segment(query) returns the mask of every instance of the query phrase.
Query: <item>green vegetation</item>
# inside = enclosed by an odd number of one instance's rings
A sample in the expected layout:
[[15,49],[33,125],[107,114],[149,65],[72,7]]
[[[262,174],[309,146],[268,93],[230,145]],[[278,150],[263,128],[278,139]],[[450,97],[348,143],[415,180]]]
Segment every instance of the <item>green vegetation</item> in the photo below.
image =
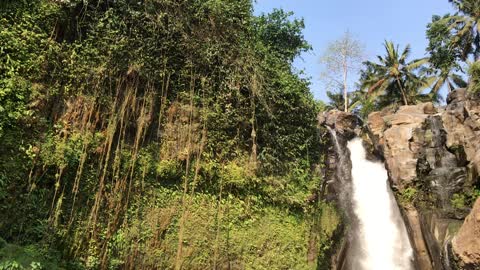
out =
[[292,62],[300,53],[311,49],[302,36],[303,21],[281,10],[255,17],[250,0],[220,1],[216,0],[82,1],[33,0],[29,1],[3,1],[0,5],[0,122],[0,234],[5,240],[0,248],[0,269],[314,269],[319,265],[328,265],[328,253],[340,219],[333,206],[322,201],[319,192],[322,180],[318,171],[322,160],[321,143],[316,125],[316,116],[320,108],[309,91],[309,82],[292,69]]
[[50,269],[54,270],[61,269],[79,269],[79,266],[74,264],[68,263],[63,265],[59,260],[59,254],[49,249],[48,246],[44,246],[37,244],[27,245],[23,247],[18,245],[8,244],[2,239],[0,238],[0,249],[0,269],[5,270],[17,270],[30,269],[35,270]]
[[418,191],[416,187],[408,187],[401,191],[399,195],[400,195],[399,200],[400,198],[400,204],[406,206],[411,205],[414,203],[417,196]]
[[447,14],[442,17],[438,16],[434,16],[431,24],[428,24],[427,35],[430,39],[429,51],[431,52],[434,65],[438,67],[446,63],[454,66],[456,61],[462,60],[465,61],[471,56],[473,61],[477,61],[480,56],[480,41],[479,37],[480,13],[480,3],[475,0],[449,0],[453,5],[456,11],[455,14]]
[[451,203],[454,208],[461,209],[472,207],[476,200],[476,199],[480,197],[480,190],[476,188],[466,192],[453,194],[451,201]]
[[392,43],[386,40],[384,45],[386,52],[385,57],[378,56],[379,63],[376,63],[368,61],[364,63],[366,69],[361,73],[362,88],[367,90],[367,95],[379,97],[375,100],[379,107],[384,107],[392,103],[402,103],[402,105],[408,105],[424,99],[420,91],[428,86],[426,78],[419,75],[417,71],[423,64],[427,62],[427,59],[414,60],[407,62],[410,52],[410,46],[406,46],[403,51],[400,52],[399,48]]
[[[379,57],[379,62],[365,62],[358,90],[347,95],[347,77],[343,75],[342,94],[330,93],[333,102],[328,106],[313,99],[307,79],[292,67],[294,59],[311,48],[303,36],[304,21],[281,9],[258,16],[253,15],[252,0],[96,0],[42,0],[0,1],[0,213],[0,269],[327,269],[342,220],[335,206],[324,201],[320,193],[323,180],[320,173],[326,148],[316,125],[318,112],[329,107],[348,109],[365,116],[370,112],[390,105],[409,104],[435,99],[442,85],[463,86],[460,73],[468,57],[478,58],[478,3],[474,1],[453,1],[458,14],[434,18],[428,29],[430,59],[408,60],[409,46],[402,51],[391,42],[385,42],[386,56]],[[478,91],[480,79],[478,64],[472,63],[469,90]],[[404,200],[415,200],[416,191],[407,189]],[[470,198],[457,197],[457,204]],[[346,57],[358,58],[358,51]]]
[[469,73],[470,79],[471,77],[470,82],[468,86],[468,90],[474,93],[479,93],[480,91],[480,62],[478,62],[478,61],[471,64],[468,71]]

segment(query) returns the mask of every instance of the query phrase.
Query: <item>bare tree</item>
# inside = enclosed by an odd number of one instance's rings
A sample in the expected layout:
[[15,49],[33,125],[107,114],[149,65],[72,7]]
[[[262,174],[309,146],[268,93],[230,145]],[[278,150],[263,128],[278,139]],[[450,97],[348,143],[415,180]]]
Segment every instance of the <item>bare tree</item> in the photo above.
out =
[[325,82],[328,88],[332,89],[332,88],[336,89],[340,88],[343,90],[344,110],[347,113],[349,104],[348,93],[350,83],[348,75],[359,72],[364,56],[364,47],[362,43],[354,38],[350,32],[346,31],[343,36],[329,44],[320,60],[324,67],[321,77]]

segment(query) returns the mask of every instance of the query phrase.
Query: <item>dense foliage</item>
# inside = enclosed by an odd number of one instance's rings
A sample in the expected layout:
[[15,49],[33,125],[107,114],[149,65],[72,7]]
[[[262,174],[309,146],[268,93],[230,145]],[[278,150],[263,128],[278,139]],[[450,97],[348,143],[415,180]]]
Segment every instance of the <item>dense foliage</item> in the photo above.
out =
[[[402,50],[392,42],[385,42],[385,55],[364,63],[357,89],[345,99],[345,93],[329,92],[332,103],[327,106],[313,100],[308,80],[292,67],[293,60],[311,47],[303,37],[304,22],[281,9],[258,16],[253,15],[251,0],[8,0],[0,2],[0,213],[0,269],[328,269],[329,254],[341,219],[336,209],[321,198],[323,150],[326,146],[316,126],[316,114],[323,109],[348,107],[365,118],[373,109],[437,100],[440,87],[468,87],[463,76],[468,64],[469,91],[480,92],[478,0],[451,1],[456,11],[454,15],[434,16],[427,28],[429,59],[409,60],[409,46]],[[477,193],[456,197],[457,205],[469,204]],[[409,190],[402,199],[411,201],[417,192]]]
[[303,22],[280,10],[257,17],[253,16],[251,0],[158,0],[138,1],[122,0],[80,1],[33,0],[29,1],[2,1],[0,8],[0,208],[2,215],[0,223],[0,269],[313,269],[326,266],[327,256],[339,219],[334,208],[319,199],[321,143],[316,126],[318,107],[309,91],[309,82],[291,68],[294,58],[310,47],[302,36]]
[[[386,104],[393,102],[401,102],[405,105],[414,103],[416,98],[422,94],[417,91],[426,85],[425,79],[414,72],[426,61],[423,59],[407,62],[410,52],[410,46],[406,46],[404,50],[400,52],[398,47],[391,42],[386,41],[384,45],[387,55],[384,57],[378,56],[379,63],[369,61],[365,62],[366,69],[362,73],[362,78],[363,87],[368,89],[368,94],[381,93],[376,96],[379,96],[378,102]],[[382,93],[386,94],[380,95]]]

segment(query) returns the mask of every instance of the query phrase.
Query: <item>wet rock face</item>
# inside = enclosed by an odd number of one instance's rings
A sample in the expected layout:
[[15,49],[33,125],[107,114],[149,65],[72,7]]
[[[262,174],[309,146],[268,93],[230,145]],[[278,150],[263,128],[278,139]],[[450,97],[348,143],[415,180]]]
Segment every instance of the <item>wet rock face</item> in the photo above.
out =
[[464,152],[466,160],[470,162],[471,168],[478,172],[480,171],[480,98],[467,94],[465,89],[457,89],[450,94],[447,99],[448,103],[444,113],[442,115],[442,121],[448,135],[446,143],[447,147],[454,149],[458,149]]
[[[418,269],[453,269],[449,265],[445,247],[456,233],[460,222],[469,214],[469,209],[458,209],[452,205],[453,194],[461,194],[479,184],[480,158],[480,97],[469,95],[463,88],[451,92],[447,99],[448,105],[444,108],[435,108],[432,103],[427,103],[410,106],[402,106],[396,110],[388,109],[370,114],[367,123],[368,134],[375,148],[384,157],[392,186],[401,194],[414,190],[416,194],[416,201],[406,203],[402,209],[409,228],[412,242],[417,255]],[[480,250],[469,249],[469,256],[457,256],[459,269],[480,269],[477,265],[473,268],[468,268],[469,263],[463,260],[477,256],[480,257]],[[469,234],[471,239],[479,239],[479,233],[470,230],[463,235]],[[461,238],[459,233],[457,237],[457,250]]]
[[[474,134],[475,128],[465,127],[462,121],[451,115],[456,115],[455,111],[465,103],[469,102],[461,93],[453,92],[449,99],[452,105],[439,112],[431,103],[426,103],[409,106],[402,106],[396,111],[385,111],[375,112],[369,115],[367,125],[370,136],[376,148],[382,153],[387,165],[392,184],[400,191],[418,184],[429,187],[435,196],[433,200],[435,208],[447,211],[451,210],[450,200],[453,194],[461,191],[467,183],[469,170],[467,164],[474,166],[480,147],[480,134]],[[466,129],[470,131],[471,136],[461,136]],[[480,120],[475,120],[473,125],[480,124]],[[466,150],[462,150],[465,144]]]
[[467,172],[466,168],[462,166],[462,162],[446,147],[447,134],[443,126],[440,115],[435,115],[427,118],[420,129],[415,129],[413,141],[418,142],[417,166],[416,170],[417,180],[428,187],[434,195],[431,202],[434,204],[434,209],[439,210],[443,216],[447,216],[451,218],[463,218],[462,214],[455,212],[451,205],[451,201],[453,194],[461,192],[465,186],[465,182],[467,178]]
[[[385,161],[391,184],[399,197],[403,214],[415,252],[417,269],[480,269],[480,206],[478,200],[471,214],[469,208],[458,209],[458,205],[453,205],[454,195],[464,194],[480,184],[480,95],[474,96],[461,89],[457,89],[449,94],[446,107],[436,107],[431,103],[426,103],[408,106],[402,106],[397,109],[390,108],[370,114],[364,130],[368,136],[365,141],[370,144],[371,153],[380,155]],[[338,169],[344,167],[338,152],[343,152],[347,141],[355,136],[365,135],[361,130],[362,123],[352,114],[339,111],[332,111],[319,114],[319,123],[337,135],[336,146],[340,151],[332,154],[329,169],[333,175],[340,175]],[[332,188],[332,196],[339,199],[342,190],[348,190],[348,185],[344,182],[336,181],[332,178],[327,186]]]
[[476,202],[471,213],[467,217],[464,223],[460,229],[457,235],[453,238],[452,243],[453,250],[457,264],[457,267],[461,269],[480,269],[480,197]]
[[349,152],[347,146],[348,140],[356,136],[360,131],[360,119],[354,114],[337,110],[324,112],[319,114],[318,119],[319,125],[324,127],[328,132],[324,135],[329,137],[331,147],[327,150],[326,171],[324,174],[326,180],[324,189],[325,191],[324,195],[327,200],[336,201],[344,209],[350,209],[349,205],[351,189],[351,163],[349,158]]
[[[351,180],[351,165],[350,154],[347,146],[348,140],[360,134],[361,126],[361,122],[359,118],[353,114],[335,110],[318,114],[318,124],[324,128],[325,134],[330,141],[329,146],[326,150],[326,165],[324,173],[324,187],[322,187],[324,200],[335,202],[340,208],[345,209],[345,214],[343,224],[349,224],[356,222],[352,211],[351,200],[352,195]],[[339,237],[335,254],[331,258],[331,269],[344,270],[349,269],[351,253],[353,249],[352,246],[352,236],[346,228],[346,225],[339,233]]]

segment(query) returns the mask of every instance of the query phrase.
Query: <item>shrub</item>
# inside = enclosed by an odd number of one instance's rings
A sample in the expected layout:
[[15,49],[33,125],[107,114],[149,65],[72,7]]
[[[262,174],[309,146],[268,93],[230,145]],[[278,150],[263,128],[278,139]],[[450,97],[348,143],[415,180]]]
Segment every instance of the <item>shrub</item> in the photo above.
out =
[[470,82],[468,88],[469,91],[476,93],[480,91],[480,62],[478,61],[473,63],[472,63],[469,68],[468,72],[470,76]]

